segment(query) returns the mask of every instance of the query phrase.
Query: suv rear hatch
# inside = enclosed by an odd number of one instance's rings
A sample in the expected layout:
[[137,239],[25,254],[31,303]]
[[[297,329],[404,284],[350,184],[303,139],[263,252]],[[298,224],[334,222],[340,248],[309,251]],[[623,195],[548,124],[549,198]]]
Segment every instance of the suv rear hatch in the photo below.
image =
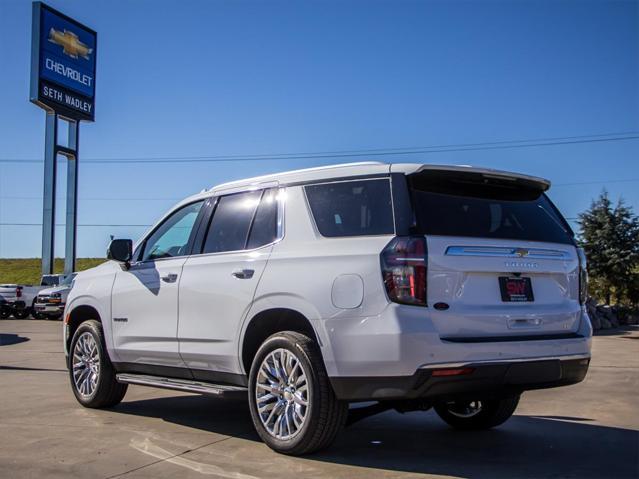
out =
[[570,334],[578,329],[581,309],[579,298],[579,259],[572,232],[566,222],[544,193],[550,184],[546,181],[520,175],[492,172],[434,169],[428,167],[408,176],[408,184],[415,217],[416,233],[425,235],[427,242],[427,299],[432,319],[442,339],[463,342],[513,340],[531,336],[552,338]]

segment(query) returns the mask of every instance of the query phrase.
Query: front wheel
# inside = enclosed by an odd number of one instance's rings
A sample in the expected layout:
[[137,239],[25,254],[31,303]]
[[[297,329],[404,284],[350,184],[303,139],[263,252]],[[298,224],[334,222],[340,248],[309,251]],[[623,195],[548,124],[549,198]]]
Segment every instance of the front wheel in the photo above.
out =
[[518,404],[520,398],[518,395],[501,399],[475,400],[451,401],[435,405],[434,409],[443,421],[456,429],[469,430],[476,430],[487,429],[498,426],[510,418],[514,412]]
[[270,448],[278,452],[291,455],[300,455],[310,453],[328,447],[333,441],[344,424],[348,413],[348,404],[337,400],[330,384],[318,347],[312,339],[300,333],[287,331],[272,335],[262,344],[253,361],[249,377],[249,393],[250,411],[255,428],[262,439]]
[[69,370],[72,389],[77,400],[84,406],[90,408],[98,408],[114,406],[122,400],[127,390],[127,385],[117,382],[115,371],[106,351],[101,323],[95,320],[89,320],[82,323],[76,331],[71,342],[69,364]]
[[44,313],[37,311],[35,305],[35,300],[31,308],[31,314],[34,319],[43,320],[41,319],[46,319],[46,315]]

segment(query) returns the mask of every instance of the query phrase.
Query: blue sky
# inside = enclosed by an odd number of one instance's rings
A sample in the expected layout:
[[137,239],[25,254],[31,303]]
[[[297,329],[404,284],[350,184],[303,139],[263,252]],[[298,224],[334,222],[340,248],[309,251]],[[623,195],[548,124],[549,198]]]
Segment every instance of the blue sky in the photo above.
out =
[[[639,132],[639,3],[607,1],[296,1],[284,2],[207,1],[109,1],[51,0],[47,3],[98,31],[96,123],[81,125],[79,224],[147,225],[179,199],[216,183],[258,174],[345,161],[332,158],[220,163],[90,163],[90,159],[239,155],[412,147],[630,132]],[[639,139],[528,148],[444,152],[382,158],[389,161],[467,164],[514,170],[547,177],[557,186],[549,193],[566,217],[575,218],[605,186],[614,199],[622,196],[639,211]],[[29,102],[31,3],[23,0],[0,0],[0,89],[2,96],[0,123],[0,159],[42,159],[44,148],[44,112]],[[37,257],[41,253],[42,163],[0,163],[0,257]],[[78,256],[103,256],[110,235],[135,238],[146,229],[142,226],[80,226]],[[64,162],[60,163],[59,195],[64,193]],[[58,228],[57,253],[63,253],[63,228]],[[63,221],[64,203],[60,201],[58,219]],[[34,226],[17,226],[13,223],[38,223]]]

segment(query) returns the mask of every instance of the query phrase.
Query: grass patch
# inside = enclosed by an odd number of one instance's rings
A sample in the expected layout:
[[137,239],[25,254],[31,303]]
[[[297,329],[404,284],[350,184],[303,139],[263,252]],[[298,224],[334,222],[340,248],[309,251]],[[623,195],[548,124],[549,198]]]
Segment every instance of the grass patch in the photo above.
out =
[[[41,258],[9,258],[7,259],[0,259],[0,283],[11,283],[27,285],[36,285],[40,284],[41,272]],[[78,258],[76,261],[76,271],[82,271],[98,265],[106,261],[104,258]],[[61,258],[55,258],[54,273],[62,273],[64,269],[64,260]]]

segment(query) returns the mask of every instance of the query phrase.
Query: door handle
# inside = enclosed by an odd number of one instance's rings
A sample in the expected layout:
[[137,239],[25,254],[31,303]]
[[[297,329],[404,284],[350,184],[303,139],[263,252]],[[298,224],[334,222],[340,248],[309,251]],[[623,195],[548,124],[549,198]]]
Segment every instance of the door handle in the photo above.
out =
[[233,276],[239,279],[248,279],[252,278],[254,274],[254,270],[252,269],[240,269],[232,272]]
[[164,282],[171,283],[175,282],[177,279],[178,275],[174,273],[171,273],[166,275],[161,277],[161,278]]

